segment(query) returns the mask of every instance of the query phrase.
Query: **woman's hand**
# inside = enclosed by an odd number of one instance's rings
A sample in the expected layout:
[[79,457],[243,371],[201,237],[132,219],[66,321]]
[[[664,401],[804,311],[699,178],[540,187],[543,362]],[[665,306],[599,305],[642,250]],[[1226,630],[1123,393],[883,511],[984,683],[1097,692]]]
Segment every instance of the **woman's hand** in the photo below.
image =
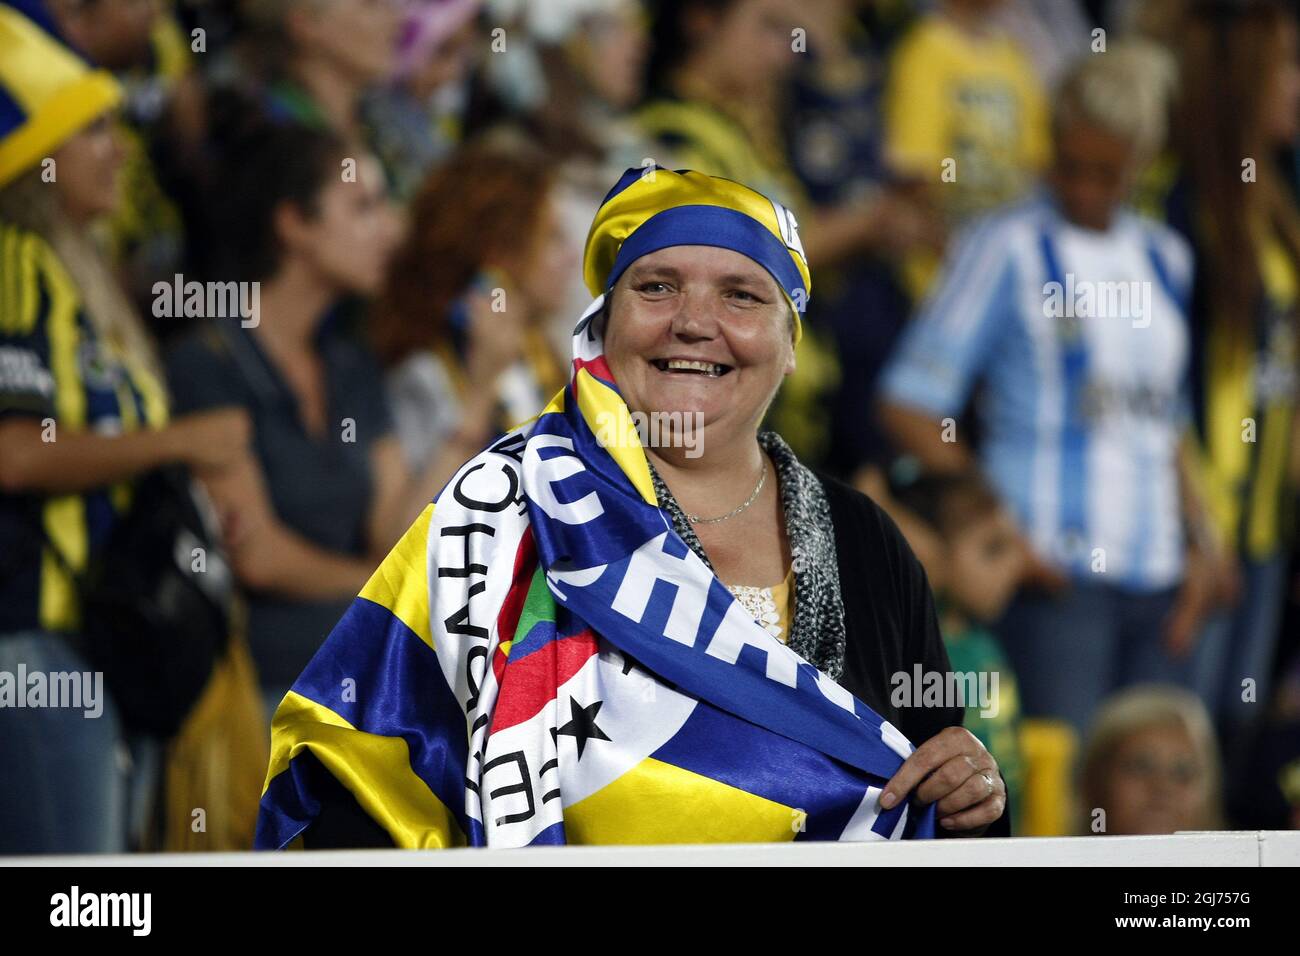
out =
[[1176,657],[1186,656],[1193,650],[1207,620],[1217,606],[1230,606],[1236,603],[1240,588],[1240,574],[1235,557],[1216,549],[1190,547],[1186,555],[1184,576],[1173,605],[1164,621],[1164,646],[1169,653]]
[[248,589],[272,593],[293,600],[338,600],[355,596],[374,569],[375,562],[327,550],[306,539],[285,525],[275,512],[260,463],[246,452],[225,468],[204,474],[201,479],[220,515],[225,548],[236,577]]
[[879,254],[899,258],[920,249],[935,253],[942,251],[945,236],[941,222],[932,206],[898,190],[883,190],[867,211],[868,232],[872,239],[872,246]]
[[915,789],[917,799],[926,804],[935,803],[939,823],[945,830],[966,835],[976,835],[1002,816],[1006,805],[1006,790],[995,759],[972,733],[961,727],[951,726],[925,742],[912,753],[887,784],[880,801],[882,808],[890,809]]
[[475,390],[483,389],[494,395],[494,385],[498,377],[521,357],[523,351],[524,329],[519,308],[494,311],[492,296],[481,292],[471,292],[469,304],[469,337],[467,351],[466,372],[470,387]]

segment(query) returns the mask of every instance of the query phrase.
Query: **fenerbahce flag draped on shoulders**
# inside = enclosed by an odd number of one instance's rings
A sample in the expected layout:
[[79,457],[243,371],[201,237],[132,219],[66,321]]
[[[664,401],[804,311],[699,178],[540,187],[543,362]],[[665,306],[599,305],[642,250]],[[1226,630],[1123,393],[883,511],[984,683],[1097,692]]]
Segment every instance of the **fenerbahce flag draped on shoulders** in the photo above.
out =
[[913,748],[898,730],[759,626],[678,535],[656,502],[645,454],[602,354],[600,297],[575,328],[572,380],[537,418],[510,432],[463,466],[389,554],[278,708],[272,724],[272,755],[258,823],[257,847],[283,848],[310,827],[320,809],[327,771],[401,847],[895,839],[933,836],[934,809],[904,802],[886,812],[877,804],[883,786]]

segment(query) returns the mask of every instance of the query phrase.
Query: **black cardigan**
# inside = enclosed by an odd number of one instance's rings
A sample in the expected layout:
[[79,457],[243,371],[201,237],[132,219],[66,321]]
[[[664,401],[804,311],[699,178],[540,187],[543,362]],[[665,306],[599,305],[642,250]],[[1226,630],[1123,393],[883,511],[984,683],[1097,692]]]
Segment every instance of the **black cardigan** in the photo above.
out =
[[[821,475],[832,517],[846,629],[845,661],[840,684],[903,732],[912,744],[917,747],[949,726],[961,726],[965,715],[962,708],[895,707],[891,702],[891,676],[899,672],[911,675],[917,662],[925,672],[949,672],[951,665],[941,636],[935,604],[925,571],[892,519],[870,498],[832,478]],[[1010,803],[1001,817],[987,828],[985,836],[1010,837]],[[951,835],[941,827],[935,828],[939,837]]]
[[[821,476],[832,515],[846,630],[845,662],[839,683],[895,726],[917,747],[950,725],[962,725],[964,713],[961,708],[895,707],[891,702],[891,676],[899,672],[911,675],[917,662],[925,672],[947,672],[951,665],[941,637],[935,605],[924,570],[894,522],[870,498],[832,478]],[[323,806],[317,820],[303,835],[306,848],[392,847],[392,842],[385,831],[359,807],[349,792],[319,765],[314,768]],[[1010,807],[987,831],[986,836],[1009,836]],[[939,837],[950,835],[941,827],[935,828]]]
[[964,714],[961,708],[895,707],[891,702],[891,676],[898,673],[912,674],[914,665],[919,662],[925,672],[948,672],[950,664],[940,632],[936,609],[924,570],[893,520],[869,498],[836,480],[822,476],[832,517],[846,629],[845,664],[839,683],[901,730],[916,747],[950,725],[962,725]]

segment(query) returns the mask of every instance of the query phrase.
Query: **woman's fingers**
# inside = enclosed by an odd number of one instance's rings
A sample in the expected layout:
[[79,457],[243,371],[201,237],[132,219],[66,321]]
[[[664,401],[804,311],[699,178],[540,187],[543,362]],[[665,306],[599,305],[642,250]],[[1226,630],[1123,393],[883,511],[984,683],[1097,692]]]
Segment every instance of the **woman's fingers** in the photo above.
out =
[[[997,793],[1002,785],[1000,774],[995,770],[982,768],[973,771],[955,787],[934,801],[928,801],[919,791],[917,796],[925,802],[935,802],[937,815],[941,819],[978,805]],[[954,765],[960,761],[953,761]]]
[[964,728],[948,727],[919,746],[904,762],[887,784],[881,798],[881,806],[888,809],[895,805],[918,786],[928,776],[953,758],[967,752],[976,753],[984,750],[981,744]]
[[1005,807],[1006,790],[995,759],[969,731],[959,727],[950,727],[916,748],[887,784],[881,798],[881,807],[890,809],[914,790],[919,802],[936,804],[936,811],[945,828],[960,831],[983,827],[1000,817]]
[[954,753],[955,744],[946,738],[946,730],[921,745],[908,757],[887,783],[880,799],[880,805],[885,809],[890,809],[907,796],[926,776],[943,763]]
[[1005,789],[1000,782],[1000,778],[995,778],[994,793],[974,806],[953,815],[947,816],[940,815],[938,823],[945,829],[956,832],[973,830],[985,827],[1000,818],[1005,809],[1006,801]]
[[[985,750],[984,754],[964,753],[956,755],[934,771],[916,790],[916,798],[925,804],[951,801],[940,811],[951,813],[971,805],[972,801],[960,805],[950,802],[967,788],[987,790],[984,780],[979,774],[984,773],[994,777],[998,776],[995,765],[991,768],[992,759]],[[979,800],[988,795],[985,791],[979,795]]]

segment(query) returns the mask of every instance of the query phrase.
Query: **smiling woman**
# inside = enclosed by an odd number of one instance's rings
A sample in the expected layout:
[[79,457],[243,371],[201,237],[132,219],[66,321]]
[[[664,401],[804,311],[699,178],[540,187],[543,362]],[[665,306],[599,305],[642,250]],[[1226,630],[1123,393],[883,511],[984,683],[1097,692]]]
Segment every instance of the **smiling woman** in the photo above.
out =
[[[1004,816],[1005,789],[993,757],[961,726],[958,706],[894,706],[889,690],[893,674],[949,670],[924,572],[891,522],[868,498],[810,472],[761,421],[783,378],[792,372],[810,280],[792,218],[782,207],[736,182],[657,168],[628,170],[598,210],[585,247],[584,278],[596,299],[574,329],[571,383],[537,416],[464,465],[380,568],[278,709],[257,841],[264,847],[388,844],[407,846],[900,839],[942,832],[979,834]],[[670,422],[654,443],[640,441],[634,420]],[[355,678],[355,691],[338,700],[339,674]],[[699,422],[693,455],[682,432]]]

